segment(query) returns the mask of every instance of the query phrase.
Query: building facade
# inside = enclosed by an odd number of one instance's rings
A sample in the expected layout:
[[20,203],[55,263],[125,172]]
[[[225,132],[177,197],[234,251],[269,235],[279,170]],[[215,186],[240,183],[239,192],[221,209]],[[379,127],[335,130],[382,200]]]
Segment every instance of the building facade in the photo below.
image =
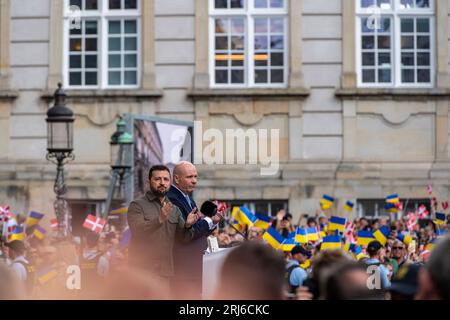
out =
[[[102,0],[0,0],[0,203],[8,203],[15,212],[38,211],[52,213],[54,166],[46,161],[46,130],[45,115],[59,81],[67,92],[69,107],[75,112],[74,145],[75,160],[67,166],[68,195],[74,214],[90,211],[102,212],[110,179],[109,156],[109,140],[119,115],[131,113],[188,121],[202,121],[202,129],[279,129],[280,170],[273,176],[262,176],[258,165],[198,165],[199,183],[196,198],[198,203],[210,198],[250,204],[253,209],[272,214],[284,206],[297,218],[302,213],[315,213],[323,193],[334,196],[340,209],[347,199],[359,203],[353,214],[373,215],[386,195],[395,193],[415,204],[428,199],[426,184],[433,184],[434,196],[443,200],[450,196],[449,129],[450,68],[449,63],[449,0]],[[74,11],[73,5],[80,8],[79,28],[72,28]]]

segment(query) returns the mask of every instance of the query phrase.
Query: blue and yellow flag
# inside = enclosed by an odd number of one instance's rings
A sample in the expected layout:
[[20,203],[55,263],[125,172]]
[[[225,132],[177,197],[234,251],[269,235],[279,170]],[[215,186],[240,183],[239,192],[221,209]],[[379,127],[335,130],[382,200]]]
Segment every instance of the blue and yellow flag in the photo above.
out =
[[255,227],[258,227],[263,229],[266,230],[271,226],[271,217],[270,217],[267,215],[256,213],[255,214],[256,220],[254,224]]
[[400,201],[398,195],[399,194],[392,194],[386,197],[386,202],[388,203],[395,204],[399,202]]
[[354,205],[355,204],[350,201],[347,201],[344,206],[344,210],[348,212],[351,212],[353,209]]
[[248,226],[248,227],[252,227],[256,221],[257,219],[253,213],[249,210],[243,206],[239,208],[234,217],[238,222]]
[[238,232],[243,233],[245,232],[245,228],[246,228],[245,224],[243,224],[239,223],[235,218],[232,223],[232,227],[238,231]]
[[263,235],[263,239],[268,243],[274,248],[277,249],[280,247],[284,240],[284,237],[279,233],[272,227],[269,227]]
[[9,236],[9,237],[8,241],[10,242],[16,240],[22,241],[25,239],[25,235],[24,228],[21,226],[15,226],[14,230],[12,232]]
[[301,228],[297,227],[295,239],[296,242],[301,243],[307,243],[308,241],[306,228]]
[[30,211],[27,218],[26,222],[26,226],[29,227],[38,224],[41,219],[43,218],[44,214],[38,213],[39,212]]
[[390,213],[397,213],[398,211],[398,209],[396,205],[392,203],[386,203],[384,207],[385,210]]
[[407,246],[409,245],[412,240],[412,237],[409,235],[404,233],[398,232],[397,234],[397,238],[401,241]]
[[128,209],[127,207],[120,207],[122,208],[115,209],[111,211],[110,210],[110,215],[118,215],[127,213]]
[[360,246],[356,245],[353,245],[355,246],[350,249],[354,256],[356,260],[359,260],[364,257],[364,253],[362,252],[362,248]]
[[48,267],[41,270],[37,273],[37,278],[40,284],[42,285],[53,279],[58,276],[58,272],[53,268],[52,267]]
[[372,231],[368,231],[362,230],[357,232],[357,244],[360,245],[367,247],[369,243],[375,240],[374,236]]
[[286,240],[285,238],[281,245],[281,250],[286,252],[290,252],[297,244],[293,238],[287,238]]
[[334,203],[334,198],[328,195],[324,194],[321,200],[320,201],[321,206],[322,210],[324,210],[328,209],[332,207]]
[[441,213],[437,212],[435,213],[436,219],[435,218],[434,223],[438,225],[442,225],[445,224],[446,217],[445,213]]
[[373,233],[373,235],[377,241],[378,240],[384,247],[385,245],[389,236],[389,230],[387,226],[383,226],[377,230]]
[[444,237],[445,235],[445,231],[441,229],[437,229],[436,231],[436,235],[437,239],[440,239]]
[[317,229],[314,227],[309,227],[311,228],[306,228],[307,238],[308,241],[318,241],[319,239],[319,235]]
[[322,241],[320,250],[335,249],[341,249],[342,245],[341,238],[341,236],[337,235],[333,236],[327,236],[323,238],[323,243]]
[[344,232],[346,222],[346,218],[344,218],[333,216],[332,218],[331,216],[330,222],[328,227],[328,231],[333,231],[337,230],[342,233]]
[[37,225],[35,229],[33,231],[33,235],[37,238],[41,240],[43,240],[45,237],[47,233],[47,231],[42,227],[38,225]]

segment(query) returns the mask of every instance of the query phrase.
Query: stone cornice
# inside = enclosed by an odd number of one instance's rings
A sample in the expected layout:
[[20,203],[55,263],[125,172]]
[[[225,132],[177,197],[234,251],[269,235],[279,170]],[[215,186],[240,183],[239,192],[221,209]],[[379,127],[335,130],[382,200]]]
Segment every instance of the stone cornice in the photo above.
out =
[[[151,90],[141,90],[143,89],[135,90],[69,90],[71,89],[65,91],[67,95],[67,100],[71,102],[78,103],[103,102],[125,102],[142,101],[155,100],[160,98],[163,96],[163,92],[157,89]],[[53,92],[46,91],[41,94],[41,98],[46,101],[49,102],[53,100]]]
[[305,88],[299,88],[263,89],[256,88],[246,89],[214,89],[209,88],[205,89],[193,89],[189,91],[187,96],[195,100],[225,99],[265,99],[269,98],[286,99],[305,99],[310,93],[309,89]]
[[354,88],[350,89],[336,89],[335,95],[339,98],[349,100],[414,100],[421,101],[433,99],[448,99],[450,96],[450,89],[438,88]]

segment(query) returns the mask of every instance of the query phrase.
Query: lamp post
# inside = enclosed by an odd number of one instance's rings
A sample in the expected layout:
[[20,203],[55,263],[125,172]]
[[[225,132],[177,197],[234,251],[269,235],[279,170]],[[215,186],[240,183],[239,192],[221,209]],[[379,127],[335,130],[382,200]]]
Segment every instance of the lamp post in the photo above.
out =
[[58,238],[65,238],[69,233],[70,221],[71,219],[68,204],[65,198],[67,190],[64,179],[64,164],[74,159],[73,148],[73,130],[74,116],[72,111],[66,107],[66,95],[62,88],[61,82],[54,94],[54,105],[48,110],[46,119],[47,125],[47,153],[46,158],[57,165],[57,173],[54,185],[54,191],[56,195],[56,199],[54,203],[54,207],[58,225]]
[[111,203],[114,196],[114,191],[116,186],[117,178],[119,178],[119,195],[121,189],[124,177],[131,169],[130,156],[133,151],[133,137],[130,133],[126,132],[126,123],[121,117],[116,124],[117,129],[111,137],[110,144],[110,164],[112,171],[112,179],[106,203],[105,214],[105,218],[109,213]]

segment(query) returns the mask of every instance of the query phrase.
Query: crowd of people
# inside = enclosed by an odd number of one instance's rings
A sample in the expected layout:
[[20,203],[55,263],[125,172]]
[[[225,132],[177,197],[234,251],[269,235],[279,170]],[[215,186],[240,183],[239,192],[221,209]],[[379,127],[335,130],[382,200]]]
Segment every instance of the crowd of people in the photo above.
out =
[[[438,224],[430,218],[422,219],[412,227],[406,215],[396,220],[389,217],[370,220],[366,218],[347,219],[345,234],[341,231],[340,243],[327,247],[325,237],[340,233],[332,229],[331,216],[322,210],[312,215],[302,214],[296,224],[291,213],[280,210],[265,227],[252,223],[244,228],[237,227],[233,211],[219,206],[211,213],[201,212],[191,196],[197,181],[197,171],[191,163],[183,162],[176,166],[171,176],[169,169],[161,165],[149,169],[149,190],[146,195],[132,202],[127,213],[127,227],[119,229],[109,223],[99,232],[86,229],[80,236],[38,238],[29,230],[23,239],[9,239],[3,235],[0,244],[0,299],[201,299],[202,258],[207,248],[207,237],[216,236],[220,248],[230,248],[221,268],[217,273],[218,284],[214,299],[290,299],[305,300],[330,299],[450,299],[450,238],[447,234],[450,226],[450,214]],[[284,239],[290,239],[301,228],[317,229],[317,239],[276,246],[265,238],[269,226]],[[384,242],[375,237],[364,243],[357,241],[360,231],[375,233],[380,230],[387,230]]]

